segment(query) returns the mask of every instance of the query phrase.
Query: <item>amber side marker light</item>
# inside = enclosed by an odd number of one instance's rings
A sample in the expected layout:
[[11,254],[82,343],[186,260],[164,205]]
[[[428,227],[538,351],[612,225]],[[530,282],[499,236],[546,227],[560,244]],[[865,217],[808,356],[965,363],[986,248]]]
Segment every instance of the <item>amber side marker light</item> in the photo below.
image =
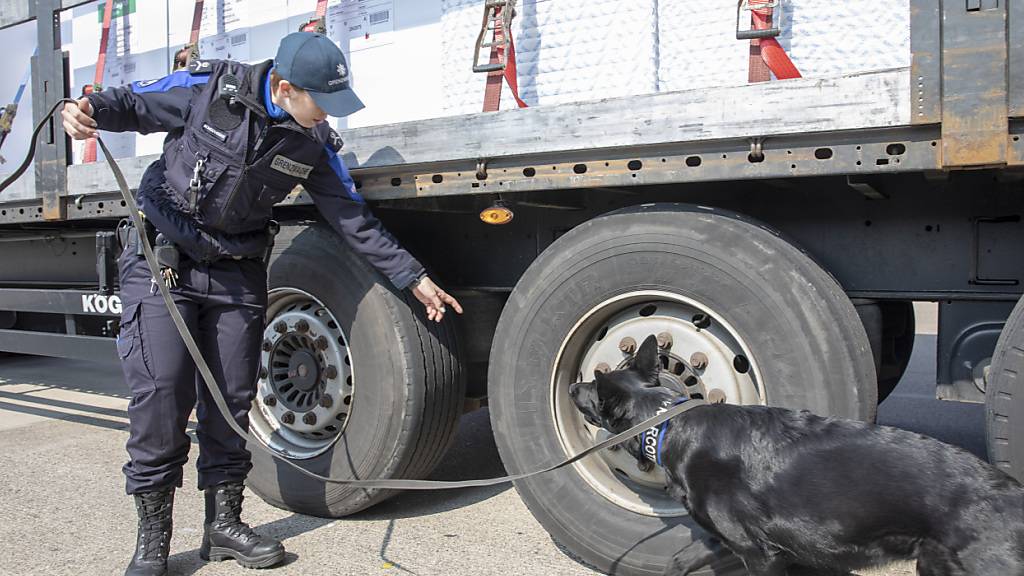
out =
[[494,225],[501,225],[506,224],[512,221],[514,217],[514,213],[501,201],[496,201],[493,205],[480,212],[480,218],[484,223]]

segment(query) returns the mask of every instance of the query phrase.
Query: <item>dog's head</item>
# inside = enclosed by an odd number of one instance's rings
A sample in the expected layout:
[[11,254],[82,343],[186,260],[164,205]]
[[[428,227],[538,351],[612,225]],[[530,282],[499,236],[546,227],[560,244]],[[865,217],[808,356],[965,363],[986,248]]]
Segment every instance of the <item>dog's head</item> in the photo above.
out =
[[672,396],[672,392],[658,385],[658,374],[660,367],[656,337],[652,335],[647,337],[639,348],[631,365],[624,369],[603,373],[594,371],[594,381],[573,383],[568,393],[589,424],[617,433],[623,431],[649,417],[662,405],[665,399]]

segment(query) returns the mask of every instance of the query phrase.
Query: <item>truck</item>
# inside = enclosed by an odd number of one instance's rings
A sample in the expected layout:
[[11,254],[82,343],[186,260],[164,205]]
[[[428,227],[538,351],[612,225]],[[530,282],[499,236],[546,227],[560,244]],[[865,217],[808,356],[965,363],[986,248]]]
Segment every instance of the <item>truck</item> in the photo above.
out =
[[[859,46],[852,33],[895,14],[906,22],[906,65],[845,74],[666,90],[343,128],[343,158],[378,218],[463,304],[466,314],[435,325],[320,221],[309,197],[299,187],[274,207],[282,228],[268,265],[269,303],[251,430],[265,449],[317,473],[356,478],[424,478],[444,456],[462,414],[486,405],[503,464],[510,474],[536,470],[569,457],[608,435],[585,422],[568,397],[569,384],[628,364],[639,342],[652,333],[659,339],[662,384],[709,401],[780,406],[869,421],[905,371],[915,338],[914,302],[938,303],[937,398],[985,404],[989,460],[1024,480],[1024,391],[1015,390],[1024,367],[1024,260],[1018,247],[1024,244],[1024,3],[1001,0],[863,0],[842,4],[849,18],[820,21],[829,40],[812,51]],[[119,314],[115,230],[127,210],[104,163],[74,163],[59,124],[50,119],[39,141],[34,171],[16,184],[15,197],[0,197],[0,352],[113,360]],[[699,530],[666,491],[662,472],[640,470],[626,451],[606,451],[553,473],[516,482],[518,493],[542,526],[573,555],[605,573],[660,575],[674,552],[699,540]],[[0,0],[0,30],[33,21],[39,49],[32,61],[33,121],[72,90],[74,71],[62,46],[62,13],[93,3],[76,0]],[[254,448],[250,488],[273,506],[321,517],[344,517],[386,499],[394,493],[315,483]],[[777,20],[754,39],[776,38],[799,20],[800,0],[771,1]],[[119,158],[129,182],[135,183],[154,155]],[[741,39],[753,3],[727,1]],[[512,10],[514,2],[460,3],[490,13]],[[543,7],[538,0],[517,6],[520,21]],[[742,573],[736,563],[710,566],[716,574]],[[676,53],[683,68],[700,64]],[[663,19],[660,34],[681,20]],[[507,72],[508,56],[490,74]]]

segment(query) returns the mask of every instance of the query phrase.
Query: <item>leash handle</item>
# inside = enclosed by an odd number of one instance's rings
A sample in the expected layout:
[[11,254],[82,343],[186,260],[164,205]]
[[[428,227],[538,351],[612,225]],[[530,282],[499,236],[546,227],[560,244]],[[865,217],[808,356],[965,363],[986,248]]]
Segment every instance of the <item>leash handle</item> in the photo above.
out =
[[[437,481],[406,479],[359,479],[322,476],[308,470],[272,451],[241,428],[233,417],[211,371],[174,302],[160,272],[160,267],[152,246],[146,234],[138,234],[147,264],[177,330],[195,363],[218,409],[231,429],[240,437],[277,460],[310,478],[325,483],[345,485],[364,488],[415,490],[433,490],[491,486],[521,480],[565,467],[603,449],[622,443],[652,427],[657,426],[686,411],[706,404],[705,400],[689,400],[638,424],[554,465],[536,471],[495,478],[458,481]],[[119,166],[110,153],[102,138],[97,135],[97,141],[114,176],[136,230],[144,230],[145,226],[134,197]],[[35,128],[27,157],[15,172],[0,184],[0,193],[24,173],[35,154],[37,138],[42,129],[61,103],[78,104],[75,100],[65,98],[57,102]]]
[[77,105],[77,101],[67,98],[63,98],[57,101],[32,132],[30,144],[26,157],[16,170],[0,183],[0,194],[4,191],[26,171],[36,153],[38,137],[47,122],[61,104],[69,103]]

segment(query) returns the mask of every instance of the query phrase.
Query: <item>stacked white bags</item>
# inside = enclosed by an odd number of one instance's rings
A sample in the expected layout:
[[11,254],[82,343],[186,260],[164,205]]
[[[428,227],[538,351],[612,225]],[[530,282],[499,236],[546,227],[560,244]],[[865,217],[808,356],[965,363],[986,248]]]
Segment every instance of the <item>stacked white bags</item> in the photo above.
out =
[[[513,25],[521,96],[532,107],[662,92],[746,85],[749,65],[749,41],[736,40],[736,0],[518,0]],[[329,0],[328,33],[349,56],[354,86],[368,108],[335,124],[341,129],[481,112],[487,74],[472,72],[473,53],[484,12],[484,0]],[[909,0],[852,0],[845,2],[786,0],[780,42],[805,78],[823,78],[910,66]],[[172,53],[186,42],[192,17],[192,0],[121,3],[136,10],[115,19],[104,83],[112,84],[167,75]],[[245,61],[257,61],[274,56],[278,40],[312,16],[315,0],[223,0],[205,3],[203,57],[228,57]],[[74,8],[64,27],[64,40],[72,55],[74,93],[92,80],[98,47],[102,1]],[[120,135],[109,140],[118,156],[160,152],[162,136]],[[503,88],[502,109],[517,106],[507,88]],[[361,18],[372,18],[373,27],[360,26]]]
[[[908,0],[858,0],[846,2],[824,2],[820,0],[786,0],[779,41],[804,78],[824,78],[910,66],[910,10]],[[749,41],[736,40],[737,4],[736,0],[658,0],[659,41],[659,91],[669,91],[742,85],[748,83]]]
[[[529,106],[548,105],[657,92],[657,0],[519,0],[513,27],[516,48],[520,94]],[[483,0],[442,0],[442,74],[444,109],[447,114],[479,112],[482,108],[486,74],[472,73],[473,51],[483,17]],[[506,88],[502,98],[502,109],[517,106]],[[481,60],[485,62],[490,52],[481,53]]]

